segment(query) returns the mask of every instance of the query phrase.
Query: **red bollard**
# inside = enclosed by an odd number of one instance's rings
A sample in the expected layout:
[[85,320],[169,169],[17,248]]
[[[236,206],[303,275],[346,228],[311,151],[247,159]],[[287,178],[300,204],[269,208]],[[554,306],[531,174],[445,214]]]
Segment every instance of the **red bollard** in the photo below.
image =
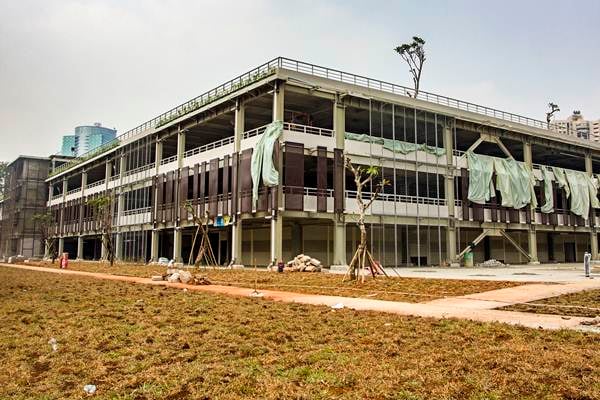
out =
[[68,266],[68,253],[66,252],[64,252],[61,257],[60,262],[60,268],[62,269],[66,269]]

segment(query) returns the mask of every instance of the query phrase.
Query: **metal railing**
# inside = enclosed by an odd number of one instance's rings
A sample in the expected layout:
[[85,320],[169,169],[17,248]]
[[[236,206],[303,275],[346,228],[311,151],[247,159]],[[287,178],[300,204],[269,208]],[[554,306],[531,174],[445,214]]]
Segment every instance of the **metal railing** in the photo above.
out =
[[334,137],[334,131],[330,129],[316,127],[298,124],[292,123],[284,122],[283,127],[284,130],[303,133],[316,135],[330,137]]
[[235,136],[231,136],[197,147],[184,152],[184,159],[204,152],[210,150],[233,143],[235,140]]
[[[122,134],[112,141],[92,150],[77,158],[56,168],[50,175],[54,175],[64,171],[86,160],[118,146],[122,141],[152,128],[157,128],[194,111],[233,92],[273,74],[280,68],[368,88],[408,97],[414,98],[414,89],[407,87],[338,70],[283,57],[278,57],[263,64],[160,115]],[[453,98],[424,91],[418,91],[417,99],[462,110],[492,117],[537,128],[549,129],[547,122]]]
[[[446,199],[435,198],[416,196],[400,195],[396,194],[390,194],[380,193],[377,198],[378,201],[386,201],[406,203],[417,204],[431,205],[444,206],[446,205]],[[357,197],[357,192],[355,191],[346,190],[345,193],[346,197],[356,199]],[[371,192],[363,192],[361,197],[365,200],[369,200],[371,196]]]
[[89,184],[86,185],[86,189],[90,189],[105,184],[105,179],[103,179],[98,181],[97,181],[93,183]]
[[132,175],[136,173],[145,171],[151,169],[155,167],[155,163],[151,163],[128,171],[126,171],[124,176],[127,176]]
[[[249,85],[275,73],[281,62],[281,58],[275,58],[208,91],[146,122],[120,135],[110,142],[103,145],[116,147],[123,141],[137,135],[150,129],[159,127],[194,111],[233,92]],[[92,157],[104,153],[101,150],[97,155],[98,147],[71,161],[56,168],[51,174],[54,175],[62,172]]]
[[68,190],[66,194],[67,196],[81,191],[81,187],[77,188],[76,188],[69,191]]
[[147,213],[151,211],[151,207],[141,207],[143,208],[139,208],[123,211],[123,216],[127,216],[140,214]]
[[164,165],[175,161],[177,160],[177,155],[174,155],[163,159],[160,161],[160,165]]
[[[281,58],[278,67],[290,70],[354,85],[387,92],[398,95],[414,98],[414,89],[408,87],[337,70],[287,58]],[[453,98],[432,93],[420,90],[416,98],[421,100],[462,110],[476,113],[538,128],[544,129],[548,128],[547,122],[500,110]]]

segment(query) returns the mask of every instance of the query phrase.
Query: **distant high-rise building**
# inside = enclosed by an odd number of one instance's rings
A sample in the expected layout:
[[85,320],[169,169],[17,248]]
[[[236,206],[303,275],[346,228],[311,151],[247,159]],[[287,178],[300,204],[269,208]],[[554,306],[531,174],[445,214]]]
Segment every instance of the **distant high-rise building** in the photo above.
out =
[[77,126],[73,135],[67,135],[63,136],[61,150],[59,154],[67,156],[74,156],[78,157],[98,147],[115,139],[117,130],[104,127],[99,123],[94,123],[94,125],[88,126]]
[[557,120],[552,122],[551,128],[561,134],[575,136],[584,139],[600,142],[600,119],[588,121],[584,118],[580,111],[575,110],[572,115],[565,120]]
[[74,156],[75,154],[75,135],[64,135],[62,139],[62,144],[61,149],[59,154],[65,156]]

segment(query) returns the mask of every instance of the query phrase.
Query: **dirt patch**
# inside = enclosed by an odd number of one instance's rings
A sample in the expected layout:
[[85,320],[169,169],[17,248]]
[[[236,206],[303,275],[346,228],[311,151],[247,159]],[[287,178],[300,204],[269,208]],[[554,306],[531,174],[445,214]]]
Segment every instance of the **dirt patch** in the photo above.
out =
[[[570,331],[547,331],[450,319],[439,320],[290,304],[218,295],[167,288],[11,269],[0,267],[0,313],[2,320],[0,327],[0,398],[25,399],[81,399],[85,383],[98,385],[96,399],[177,399],[284,399],[497,399],[506,398],[555,399],[600,399],[600,335]],[[54,353],[47,342],[50,337],[57,338],[58,350]],[[27,311],[28,323],[21,321],[23,309]]]
[[589,317],[593,318],[600,317],[600,290],[588,290],[580,292],[558,296],[523,304],[517,304],[500,308],[502,310],[518,311],[542,314],[548,314],[570,316]]
[[[281,290],[301,293],[331,295],[409,302],[425,302],[440,298],[451,296],[458,296],[523,285],[521,282],[494,281],[482,280],[460,280],[417,278],[406,278],[396,277],[369,279],[363,284],[348,281],[342,282],[343,275],[334,275],[326,273],[311,273],[289,272],[283,273],[260,271],[255,272],[253,269],[235,270],[214,269],[208,268],[199,271],[209,279],[212,284],[236,286],[266,290]],[[107,263],[89,262],[70,262],[70,269],[92,272],[101,272],[129,276],[150,277],[154,275],[159,275],[165,272],[166,267],[134,264],[120,264],[110,267]],[[46,262],[41,262],[34,264],[46,267],[59,267]]]

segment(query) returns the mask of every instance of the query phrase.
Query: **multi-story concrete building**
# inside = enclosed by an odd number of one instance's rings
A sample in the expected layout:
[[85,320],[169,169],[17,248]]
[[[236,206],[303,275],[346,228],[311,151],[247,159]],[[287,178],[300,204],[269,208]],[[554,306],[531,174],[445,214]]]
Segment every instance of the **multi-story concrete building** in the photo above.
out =
[[45,181],[50,169],[50,159],[26,156],[21,156],[8,165],[4,191],[4,197],[2,207],[2,217],[0,221],[0,255],[5,257],[13,255],[22,255],[27,257],[40,256],[45,252],[40,242],[39,231],[32,220],[33,214],[46,212],[47,194],[47,185]]
[[579,138],[591,140],[595,142],[600,142],[600,119],[596,120],[586,120],[580,111],[575,111],[565,120],[557,120],[552,122],[551,128],[561,134],[575,136]]
[[76,135],[65,135],[62,137],[62,141],[61,148],[58,154],[64,156],[69,156],[73,157],[76,155],[75,136]]
[[[391,182],[366,216],[372,254],[385,266],[434,265],[455,263],[468,249],[474,252],[475,262],[493,258],[511,263],[580,261],[585,250],[598,257],[597,218],[595,211],[574,213],[573,194],[568,198],[559,181],[561,171],[588,179],[600,171],[600,145],[577,137],[559,135],[547,129],[545,122],[422,91],[415,99],[411,89],[366,77],[279,57],[153,119],[118,137],[118,146],[78,159],[55,170],[48,180],[50,191],[49,207],[55,215],[55,232],[60,247],[81,258],[98,258],[104,253],[87,199],[103,195],[114,196],[114,219],[116,252],[119,259],[145,261],[166,257],[187,263],[195,229],[183,202],[191,202],[199,215],[209,214],[209,236],[220,264],[265,265],[280,259],[287,260],[299,253],[311,254],[330,266],[345,266],[359,238],[357,229],[354,179],[344,168],[345,154],[356,164],[381,166],[382,175]],[[543,166],[555,167],[557,176],[527,187],[543,208],[531,203],[516,209],[505,204],[506,176],[498,172],[486,175],[466,161],[478,155],[492,156],[489,160],[516,160],[518,168],[537,180],[553,176]],[[258,202],[253,203],[252,158],[265,131],[275,121],[282,123],[282,132],[274,147],[280,184],[272,188],[258,187]],[[498,190],[483,202],[473,202],[470,189],[483,178],[496,181]]]
[[32,219],[33,215],[47,212],[48,188],[46,181],[49,172],[55,167],[62,165],[71,159],[58,156],[46,157],[20,156],[8,165],[0,214],[0,256],[5,257],[20,255],[27,257],[43,256],[44,249],[40,239],[40,229]]

